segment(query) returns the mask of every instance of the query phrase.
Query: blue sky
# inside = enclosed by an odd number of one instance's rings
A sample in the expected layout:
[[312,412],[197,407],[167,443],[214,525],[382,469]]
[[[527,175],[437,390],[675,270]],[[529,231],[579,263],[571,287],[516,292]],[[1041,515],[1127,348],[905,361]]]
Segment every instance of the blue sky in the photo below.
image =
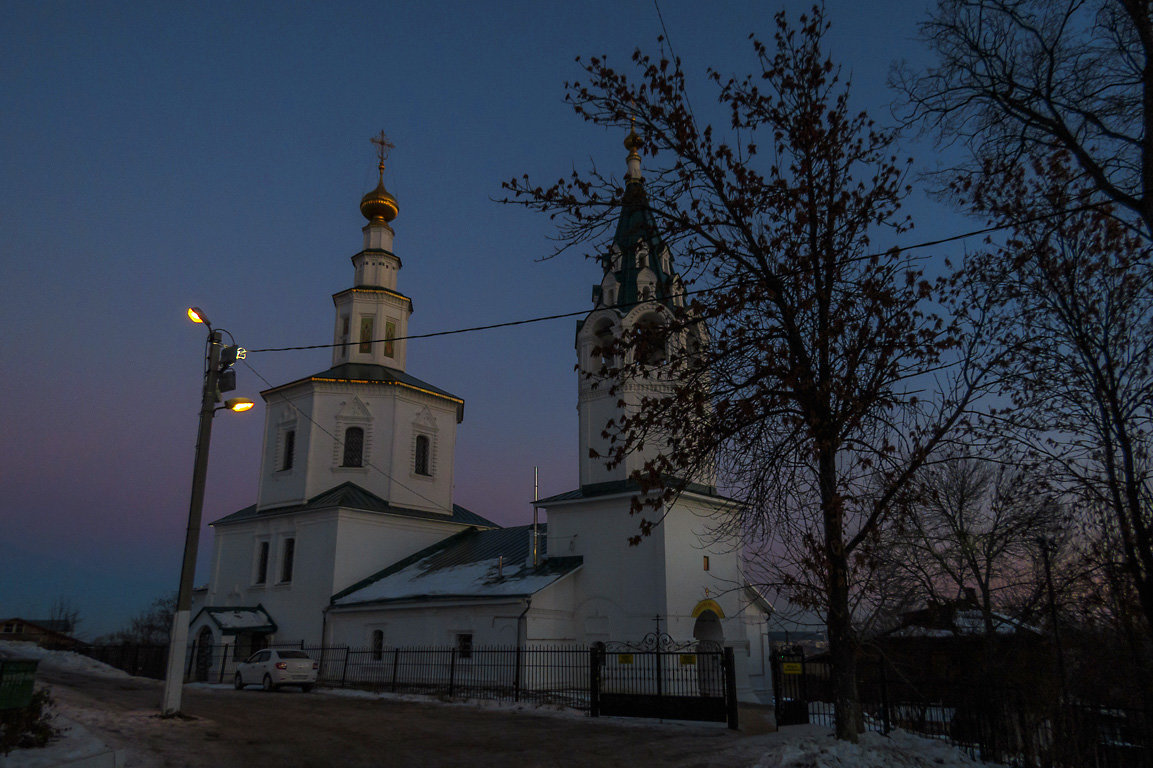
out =
[[[0,44],[0,324],[0,363],[7,376],[0,408],[0,614],[39,618],[63,595],[80,608],[86,637],[117,629],[159,595],[176,589],[187,510],[201,377],[203,329],[187,322],[183,308],[197,304],[247,348],[327,343],[333,326],[331,294],[352,285],[351,255],[360,248],[359,198],[376,184],[372,136],[383,129],[394,143],[385,182],[399,202],[395,247],[404,264],[398,288],[414,299],[413,334],[583,310],[600,270],[574,252],[551,260],[553,228],[546,218],[499,203],[501,181],[525,172],[541,184],[593,163],[620,176],[624,169],[623,134],[583,123],[564,102],[564,82],[582,77],[574,57],[604,54],[624,66],[635,46],[654,51],[661,24],[653,2],[240,3],[234,4],[4,2]],[[531,520],[533,466],[539,464],[542,496],[577,485],[573,319],[410,342],[408,371],[467,399],[457,452],[456,502],[506,525]],[[859,105],[888,121],[887,73],[894,60],[923,56],[915,32],[928,4],[836,2],[828,2],[830,51],[852,76]],[[773,13],[786,6],[794,17],[807,3],[734,2],[707,4],[661,0],[659,10],[707,114],[711,93],[703,71],[747,72],[752,64],[749,31],[770,39]],[[204,518],[209,522],[253,502],[264,408],[216,417]],[[328,367],[329,351],[254,354],[248,362],[277,385]],[[917,199],[915,239],[954,234],[967,223],[928,201]],[[241,366],[238,393],[254,397],[266,385]],[[205,581],[212,534],[202,538],[198,583]],[[934,166],[933,149],[909,144],[923,170]]]

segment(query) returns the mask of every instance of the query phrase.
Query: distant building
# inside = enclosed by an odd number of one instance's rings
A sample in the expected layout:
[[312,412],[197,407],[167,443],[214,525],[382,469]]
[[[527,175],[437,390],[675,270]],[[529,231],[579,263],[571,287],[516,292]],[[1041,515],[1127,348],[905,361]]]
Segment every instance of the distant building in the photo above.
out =
[[40,620],[32,621],[16,617],[0,620],[0,640],[33,642],[42,647],[54,649],[71,649],[83,643],[70,635],[74,628],[71,622],[58,620]]
[[[213,523],[215,538],[209,586],[197,594],[190,634],[199,646],[230,644],[240,656],[273,641],[374,647],[594,642],[638,639],[658,629],[678,639],[709,641],[736,649],[739,694],[750,701],[769,689],[763,626],[768,605],[743,587],[739,540],[715,534],[717,520],[730,513],[731,502],[717,494],[711,477],[696,478],[663,514],[661,525],[637,548],[627,544],[637,525],[628,508],[636,489],[628,475],[660,446],[653,445],[612,470],[588,456],[607,420],[648,392],[659,392],[676,369],[670,365],[648,380],[628,383],[616,397],[582,374],[577,394],[580,419],[580,488],[536,502],[548,515],[547,525],[504,528],[452,502],[456,431],[464,416],[464,400],[407,372],[407,338],[412,301],[397,289],[401,261],[392,248],[398,203],[383,185],[383,156],[380,183],[362,199],[363,247],[353,258],[354,286],[335,295],[334,351],[329,369],[262,392],[267,412],[257,503]],[[600,371],[599,342],[636,324],[666,322],[684,291],[646,203],[636,136],[630,133],[626,190],[616,234],[590,314],[577,326],[576,347],[581,374]],[[707,341],[703,329],[685,333],[677,342],[688,350]]]

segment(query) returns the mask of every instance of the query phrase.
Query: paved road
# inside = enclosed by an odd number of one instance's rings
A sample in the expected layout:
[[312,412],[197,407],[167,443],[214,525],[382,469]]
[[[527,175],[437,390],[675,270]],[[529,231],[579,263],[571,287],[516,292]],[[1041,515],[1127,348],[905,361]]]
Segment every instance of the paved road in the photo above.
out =
[[80,723],[113,748],[129,750],[128,768],[177,768],[275,766],[358,768],[420,767],[583,768],[590,766],[623,766],[629,768],[706,768],[749,765],[763,736],[753,737],[729,731],[722,725],[676,724],[540,713],[529,710],[488,710],[468,706],[331,695],[320,690],[305,694],[292,689],[270,694],[253,688],[243,691],[185,686],[183,708],[194,720],[163,720],[155,716],[160,699],[160,682],[136,678],[112,679],[65,672],[45,672],[40,675],[49,685],[62,713]]

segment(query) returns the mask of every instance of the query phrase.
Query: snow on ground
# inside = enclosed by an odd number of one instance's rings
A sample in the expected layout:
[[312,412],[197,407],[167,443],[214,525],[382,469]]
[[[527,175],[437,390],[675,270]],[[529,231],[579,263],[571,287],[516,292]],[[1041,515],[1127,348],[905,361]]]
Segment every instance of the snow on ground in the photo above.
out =
[[987,765],[971,758],[959,749],[944,742],[925,738],[896,729],[887,737],[877,733],[861,734],[859,744],[853,744],[835,740],[830,729],[819,726],[797,726],[787,728],[782,732],[790,737],[771,745],[755,764],[755,768],[958,768]]
[[77,653],[69,651],[51,651],[41,648],[32,642],[14,641],[0,641],[0,658],[39,659],[39,668],[59,671],[78,672],[95,676],[115,678],[129,678],[128,673]]

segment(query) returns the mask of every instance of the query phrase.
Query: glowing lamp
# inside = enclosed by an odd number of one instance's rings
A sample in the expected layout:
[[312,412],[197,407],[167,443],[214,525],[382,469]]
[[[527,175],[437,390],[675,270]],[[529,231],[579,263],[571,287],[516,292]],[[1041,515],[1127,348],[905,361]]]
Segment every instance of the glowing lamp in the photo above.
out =
[[187,314],[190,320],[195,323],[206,324],[210,324],[207,317],[204,312],[204,311],[197,307],[192,307],[187,309]]
[[254,407],[255,403],[251,400],[246,398],[232,398],[224,402],[224,407],[235,412],[242,412],[247,411]]

